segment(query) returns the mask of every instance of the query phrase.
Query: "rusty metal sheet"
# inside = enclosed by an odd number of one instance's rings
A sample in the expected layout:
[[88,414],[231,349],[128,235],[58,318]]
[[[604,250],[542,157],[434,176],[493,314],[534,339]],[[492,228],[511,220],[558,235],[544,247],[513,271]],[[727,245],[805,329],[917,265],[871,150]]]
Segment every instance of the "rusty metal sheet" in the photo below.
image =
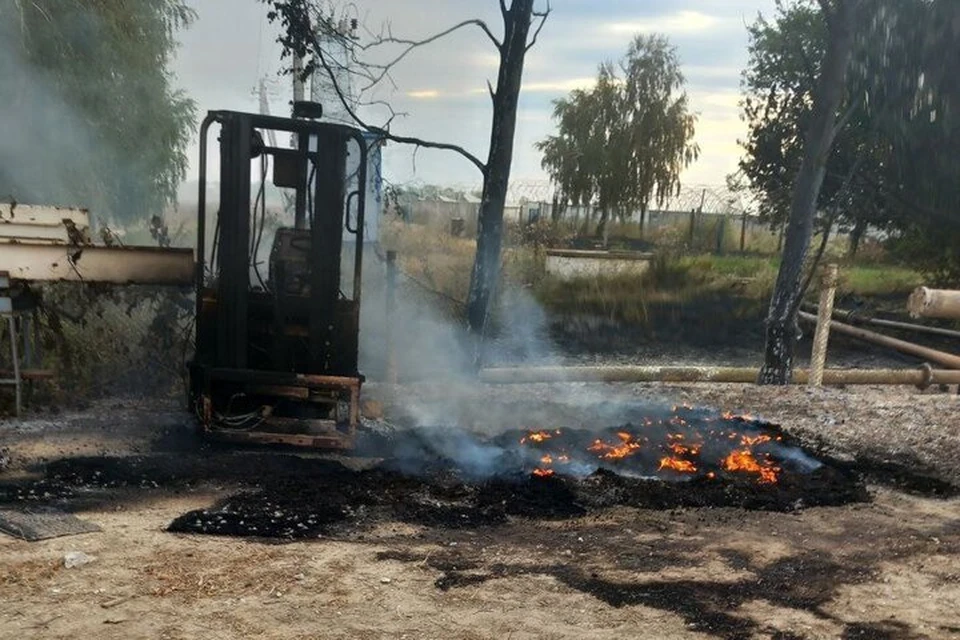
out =
[[98,525],[78,518],[72,514],[51,510],[25,510],[3,509],[0,513],[0,532],[28,541],[36,541],[65,536],[96,532],[101,530]]
[[188,285],[193,282],[195,265],[192,249],[177,249],[146,247],[100,247],[96,246],[70,247],[51,245],[18,243],[3,245],[0,255],[0,271],[7,271],[11,279],[31,281],[74,281],[122,284]]
[[69,235],[66,227],[62,224],[51,225],[43,224],[7,223],[0,223],[0,242],[27,242],[68,244],[69,240]]
[[70,220],[79,228],[88,228],[90,224],[90,218],[88,210],[81,208],[75,208],[4,203],[0,203],[0,225],[9,224],[52,226],[58,226],[63,227],[63,220]]

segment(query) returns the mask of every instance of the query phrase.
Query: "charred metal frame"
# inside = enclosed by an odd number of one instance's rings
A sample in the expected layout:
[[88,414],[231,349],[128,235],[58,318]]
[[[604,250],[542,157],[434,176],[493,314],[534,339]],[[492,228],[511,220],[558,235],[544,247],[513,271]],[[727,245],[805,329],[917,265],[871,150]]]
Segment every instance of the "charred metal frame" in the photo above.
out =
[[[227,441],[333,448],[351,448],[359,416],[359,394],[363,378],[357,370],[359,320],[367,159],[367,143],[359,130],[337,124],[227,111],[211,111],[201,124],[196,267],[195,277],[197,300],[196,360],[191,365],[191,401],[205,433]],[[285,168],[295,167],[295,180],[285,173],[284,180],[296,182],[294,228],[288,232],[308,241],[308,296],[291,295],[275,282],[284,283],[282,267],[275,275],[271,256],[271,286],[265,292],[250,285],[250,249],[256,222],[251,211],[251,161],[262,154],[282,159]],[[220,125],[220,199],[215,242],[209,273],[206,245],[208,137],[212,125]],[[343,232],[352,200],[356,200],[356,226],[345,225],[356,237],[352,296],[348,300],[340,291]],[[352,139],[359,149],[357,192],[345,193],[347,148]],[[266,129],[294,134],[298,141],[295,149],[266,146],[257,132]],[[258,410],[244,414],[251,419],[240,427],[229,411],[235,398],[260,405]],[[251,349],[258,340],[267,345],[264,356]]]

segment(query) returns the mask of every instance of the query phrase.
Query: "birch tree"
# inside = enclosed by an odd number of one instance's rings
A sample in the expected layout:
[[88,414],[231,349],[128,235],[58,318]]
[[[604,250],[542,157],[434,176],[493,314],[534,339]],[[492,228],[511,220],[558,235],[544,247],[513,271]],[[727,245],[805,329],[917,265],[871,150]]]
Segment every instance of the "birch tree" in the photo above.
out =
[[696,118],[688,109],[688,100],[683,88],[685,83],[674,48],[664,36],[636,36],[618,65],[608,62],[600,65],[596,83],[591,90],[576,90],[553,104],[559,132],[536,144],[542,155],[542,165],[558,188],[561,201],[580,206],[596,206],[601,213],[596,235],[603,235],[610,217],[616,212],[640,212],[642,226],[651,203],[661,204],[680,190],[680,173],[698,156],[699,148],[693,141]]

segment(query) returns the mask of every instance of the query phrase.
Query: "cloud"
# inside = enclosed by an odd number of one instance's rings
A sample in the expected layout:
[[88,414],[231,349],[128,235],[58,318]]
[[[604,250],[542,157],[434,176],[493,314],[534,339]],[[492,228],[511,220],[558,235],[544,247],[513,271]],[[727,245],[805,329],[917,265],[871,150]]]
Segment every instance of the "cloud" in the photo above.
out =
[[618,34],[654,33],[679,34],[701,33],[715,28],[726,20],[699,11],[689,10],[683,10],[673,14],[647,17],[638,19],[604,24],[601,29],[607,33]]
[[411,98],[418,99],[438,99],[441,95],[441,91],[433,89],[423,90],[410,91],[406,92],[406,95]]
[[[698,136],[702,149],[701,160],[688,170],[699,182],[722,183],[725,173],[735,168],[739,154],[735,142],[745,128],[738,118],[740,72],[747,60],[745,23],[752,21],[758,11],[770,12],[774,0],[552,0],[553,12],[526,60],[515,144],[514,175],[518,178],[543,178],[539,156],[532,143],[554,132],[551,101],[575,89],[592,87],[599,62],[620,59],[636,32],[664,32],[677,48],[686,80],[691,109],[699,113]],[[465,29],[412,52],[392,73],[396,87],[387,82],[372,98],[385,100],[409,116],[393,121],[395,133],[460,144],[482,159],[489,143],[490,105],[485,80],[495,83],[499,56],[480,29]],[[189,31],[179,35],[184,44],[175,69],[182,86],[198,100],[201,110],[226,108],[257,111],[257,98],[250,91],[262,76],[273,77],[280,92],[270,101],[275,113],[288,112],[289,80],[276,77],[280,64],[275,28],[265,21],[265,8],[259,3],[238,3],[234,0],[195,0],[201,18]],[[502,31],[498,3],[493,0],[405,0],[364,0],[360,18],[377,32],[381,21],[390,21],[394,35],[421,39],[464,20],[480,17],[498,36]],[[414,179],[432,183],[475,182],[478,178],[475,167],[445,152],[419,151],[414,162],[413,149],[390,144],[384,168],[398,180]],[[375,125],[387,119],[380,113],[364,112]],[[232,28],[221,28],[228,18]]]
[[579,77],[573,78],[525,82],[522,84],[522,92],[541,93],[541,92],[558,93],[567,93],[576,89],[587,89],[596,84],[596,77]]

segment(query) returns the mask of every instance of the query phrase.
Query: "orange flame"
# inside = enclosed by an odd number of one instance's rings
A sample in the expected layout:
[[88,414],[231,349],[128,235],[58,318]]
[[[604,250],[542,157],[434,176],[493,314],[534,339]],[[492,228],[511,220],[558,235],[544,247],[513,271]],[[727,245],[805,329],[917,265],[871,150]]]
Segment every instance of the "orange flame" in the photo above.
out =
[[768,483],[776,483],[780,469],[768,462],[765,466],[760,464],[749,450],[739,450],[733,452],[725,458],[722,464],[724,469],[731,471],[741,471],[760,474],[761,482]]
[[750,422],[755,421],[756,418],[750,414],[736,414],[730,411],[724,411],[721,415],[722,418],[726,420],[741,420],[746,422]]
[[622,432],[618,432],[617,436],[622,441],[622,445],[615,445],[606,443],[599,439],[595,440],[588,448],[588,450],[599,454],[602,459],[623,459],[637,452],[641,447],[640,443],[634,441],[630,433]]
[[[539,443],[551,438],[552,437],[550,433],[541,429],[540,431],[533,431],[529,432],[527,436],[522,437],[519,444],[524,444],[528,441]],[[560,430],[557,430],[558,435]]]
[[771,441],[771,436],[762,434],[752,437],[745,435],[741,437],[741,443],[746,447],[750,447]]
[[532,472],[533,475],[539,477],[548,477],[554,475],[555,473],[553,470],[549,469],[536,468]]
[[660,459],[660,464],[657,470],[669,469],[680,472],[687,473],[695,473],[697,469],[692,462],[676,458],[669,457],[665,457]]
[[667,447],[677,455],[690,455],[694,456],[699,455],[702,445],[700,444],[685,445],[678,443],[672,443]]

